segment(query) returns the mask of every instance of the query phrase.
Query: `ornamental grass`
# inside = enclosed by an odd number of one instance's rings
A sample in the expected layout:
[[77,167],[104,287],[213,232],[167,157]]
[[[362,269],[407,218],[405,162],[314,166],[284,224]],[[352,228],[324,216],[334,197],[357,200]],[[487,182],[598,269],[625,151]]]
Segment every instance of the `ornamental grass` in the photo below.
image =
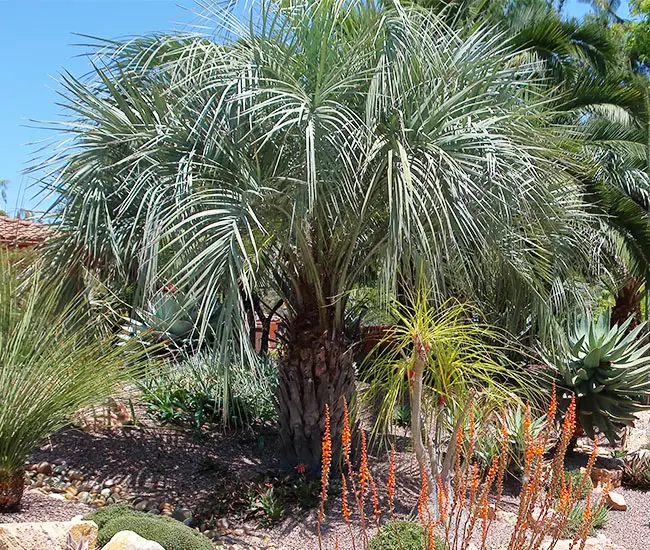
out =
[[[596,439],[586,468],[579,479],[567,478],[564,469],[565,454],[576,427],[576,403],[573,395],[558,435],[554,433],[552,420],[557,412],[557,401],[554,387],[549,405],[545,429],[540,432],[533,431],[530,408],[526,408],[524,469],[516,521],[506,550],[553,550],[570,520],[576,522],[573,510],[587,486],[597,454],[598,444]],[[504,416],[501,420],[501,438],[500,453],[494,457],[488,468],[482,470],[471,454],[463,454],[463,441],[469,441],[469,450],[475,447],[475,426],[471,420],[466,433],[457,433],[454,474],[450,483],[446,485],[439,476],[431,485],[424,463],[420,465],[421,485],[417,505],[417,520],[425,534],[425,550],[444,548],[448,550],[486,550],[490,531],[502,498],[508,453],[508,432]],[[352,548],[369,549],[369,528],[395,524],[394,500],[397,491],[395,449],[391,450],[387,481],[385,485],[385,506],[382,510],[377,485],[369,470],[365,435],[361,431],[361,456],[359,470],[353,470],[350,455],[350,434],[348,418],[343,433],[343,466],[341,474],[342,515],[348,529]],[[331,458],[328,451],[332,442],[326,423],[323,445],[324,450],[321,501],[318,519],[318,548],[339,548],[338,538],[332,541],[323,540],[321,528],[326,516],[324,505],[330,480]],[[604,494],[594,503],[588,494],[571,546],[575,550],[582,550],[593,523],[593,515],[604,502]],[[356,500],[360,535],[355,538],[349,502],[350,495]],[[550,456],[544,451],[554,445],[554,451]],[[398,530],[393,538],[400,539]]]

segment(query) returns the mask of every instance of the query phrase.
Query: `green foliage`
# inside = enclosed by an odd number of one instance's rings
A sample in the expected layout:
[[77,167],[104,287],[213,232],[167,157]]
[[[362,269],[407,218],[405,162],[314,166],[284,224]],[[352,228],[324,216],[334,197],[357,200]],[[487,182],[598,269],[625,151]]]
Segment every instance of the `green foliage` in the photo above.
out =
[[[561,538],[567,539],[575,537],[581,530],[584,525],[584,514],[586,503],[578,500],[568,513],[567,521],[561,533]],[[607,522],[609,510],[606,505],[601,504],[596,507],[592,507],[592,518],[588,533],[589,535],[593,534],[595,529],[602,527]]]
[[[487,419],[480,422],[478,436],[475,445],[477,458],[484,467],[489,467],[493,458],[502,452],[501,419],[504,418],[508,436],[508,447],[507,468],[510,473],[517,475],[523,473],[526,436],[524,425],[525,415],[525,409],[519,405],[506,408],[503,416],[490,415]],[[536,437],[544,430],[547,420],[542,413],[535,415],[534,412],[530,427],[532,436]]]
[[[363,397],[372,403],[376,399],[381,405],[375,429],[376,433],[395,420],[395,414],[410,391],[409,377],[413,369],[415,345],[421,345],[426,351],[426,363],[423,376],[425,417],[432,413],[449,427],[456,423],[455,415],[464,414],[463,408],[470,392],[475,393],[474,403],[483,411],[477,411],[476,417],[514,403],[521,403],[514,388],[530,389],[530,383],[506,357],[508,335],[497,328],[477,321],[481,315],[473,306],[450,300],[438,307],[422,288],[406,305],[395,303],[392,307],[394,325],[383,338],[387,344],[377,356],[369,358],[365,376],[370,385]],[[412,404],[409,412],[413,415]]]
[[650,356],[646,353],[650,349],[645,332],[645,324],[641,324],[632,330],[628,331],[632,318],[628,319],[623,325],[610,328],[609,315],[602,315],[596,320],[586,317],[576,321],[568,337],[568,354],[553,365],[557,378],[558,386],[576,394],[578,418],[587,435],[594,438],[596,428],[613,443],[617,441],[620,429],[636,420],[635,413],[647,408],[642,401],[650,395]]
[[90,304],[79,295],[69,303],[62,298],[65,281],[62,277],[52,279],[46,277],[42,260],[32,256],[31,262],[11,261],[0,246],[0,473],[9,473],[21,470],[26,458],[37,443],[65,425],[73,414],[83,407],[100,403],[119,388],[119,382],[130,378],[146,359],[145,351],[134,342],[124,344],[111,333],[111,324],[102,315],[104,304]]
[[116,533],[126,530],[130,530],[149,540],[155,541],[162,545],[166,550],[213,550],[214,546],[209,539],[196,530],[190,528],[175,519],[163,516],[158,516],[136,511],[124,505],[116,505],[99,509],[90,513],[85,519],[95,521],[99,528],[97,541],[99,546],[105,545]]
[[235,428],[259,426],[275,418],[276,410],[273,398],[277,382],[276,367],[271,359],[261,359],[248,367],[241,365],[225,370],[212,352],[201,352],[177,364],[171,364],[162,372],[157,371],[149,378],[141,381],[142,397],[146,404],[148,413],[159,421],[191,427],[198,432],[207,424],[223,424]]
[[[59,258],[68,259],[68,251],[84,250],[114,276],[139,277],[142,289],[154,289],[160,280],[170,281],[196,296],[201,320],[218,313],[216,340],[224,353],[245,338],[247,328],[242,295],[269,283],[294,313],[301,304],[321,312],[320,329],[341,330],[348,292],[369,280],[384,282],[383,292],[394,291],[401,265],[422,258],[436,294],[471,296],[490,304],[516,329],[533,324],[548,333],[553,322],[537,320],[561,314],[556,295],[571,296],[575,272],[593,263],[591,240],[582,237],[592,219],[581,203],[582,187],[561,161],[566,156],[556,135],[548,131],[544,82],[537,79],[537,64],[518,57],[500,30],[478,24],[460,32],[430,12],[381,2],[264,2],[256,10],[265,16],[250,22],[233,21],[235,10],[213,23],[206,17],[206,37],[145,36],[126,44],[100,41],[95,52],[102,59],[86,81],[66,75],[62,84],[63,108],[74,114],[73,123],[61,125],[61,138],[79,144],[51,157],[46,172],[67,175],[51,183],[59,223],[65,238]],[[232,41],[234,26],[244,34]]]
[[623,475],[622,479],[623,483],[629,486],[644,489],[650,489],[650,451],[643,449],[627,455],[624,459]]
[[394,412],[394,418],[393,420],[396,425],[400,427],[408,427],[410,424],[411,414],[411,410],[409,405],[405,404],[400,406],[396,406]]
[[262,526],[269,527],[280,521],[285,516],[285,509],[283,504],[276,495],[272,484],[263,488],[251,492],[249,510],[250,515],[258,517],[259,521]]
[[249,518],[256,518],[262,526],[269,527],[275,525],[289,513],[305,511],[314,508],[319,504],[320,490],[320,479],[307,480],[303,475],[297,476],[292,475],[280,477],[266,477],[248,490],[249,504],[247,513]]
[[[424,550],[427,546],[425,529],[419,524],[414,522],[393,520],[380,527],[379,532],[368,541],[368,550]],[[435,550],[444,550],[445,546],[444,540],[437,536],[435,538]]]
[[[594,488],[593,483],[590,477],[584,476],[580,470],[570,470],[564,472],[565,481],[566,485],[571,487],[579,500],[585,500]],[[561,486],[558,486],[556,493],[556,497],[559,496],[561,490]]]

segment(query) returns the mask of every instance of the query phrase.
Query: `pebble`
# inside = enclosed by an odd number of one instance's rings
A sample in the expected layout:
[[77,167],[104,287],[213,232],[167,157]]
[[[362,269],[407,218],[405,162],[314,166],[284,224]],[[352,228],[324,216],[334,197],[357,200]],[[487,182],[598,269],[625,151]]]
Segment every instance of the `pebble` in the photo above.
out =
[[83,491],[77,494],[77,500],[82,503],[87,504],[89,504],[93,499],[92,495],[88,492],[87,491]]
[[193,517],[190,517],[183,520],[183,523],[189,527],[193,528],[198,527],[199,523],[197,519]]
[[108,498],[111,494],[111,492],[110,488],[105,488],[100,491],[100,495],[104,498]]
[[138,511],[145,511],[150,503],[146,500],[141,500],[134,505],[134,509]]
[[172,517],[177,520],[183,522],[187,519],[192,518],[192,511],[185,507],[177,506],[172,513]]
[[53,469],[52,465],[47,462],[43,462],[38,465],[36,469],[39,474],[52,475],[53,473]]
[[67,474],[69,479],[74,480],[84,481],[85,477],[81,471],[72,469]]

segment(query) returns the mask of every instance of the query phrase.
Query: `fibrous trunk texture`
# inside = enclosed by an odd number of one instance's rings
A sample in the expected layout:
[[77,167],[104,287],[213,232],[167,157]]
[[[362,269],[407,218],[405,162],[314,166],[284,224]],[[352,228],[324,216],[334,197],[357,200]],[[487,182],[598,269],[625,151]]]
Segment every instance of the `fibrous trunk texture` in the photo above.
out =
[[24,487],[24,471],[22,470],[10,472],[7,472],[0,470],[0,511],[13,509],[19,506],[23,495]]
[[640,291],[642,280],[631,279],[619,289],[615,297],[615,304],[612,309],[611,320],[612,327],[616,324],[621,325],[632,315],[633,321],[630,323],[629,330],[631,330],[641,322],[641,302],[642,296]]
[[280,357],[278,402],[279,410],[279,428],[284,450],[283,456],[285,468],[294,468],[300,464],[304,465],[309,475],[316,476],[320,474],[322,436],[324,429],[324,411],[327,404],[330,409],[330,422],[332,438],[333,466],[337,465],[340,455],[340,444],[343,421],[344,397],[349,403],[353,395],[355,378],[351,350],[347,349],[342,328],[324,328],[317,309],[308,307],[301,311],[297,311],[287,323],[284,344]]

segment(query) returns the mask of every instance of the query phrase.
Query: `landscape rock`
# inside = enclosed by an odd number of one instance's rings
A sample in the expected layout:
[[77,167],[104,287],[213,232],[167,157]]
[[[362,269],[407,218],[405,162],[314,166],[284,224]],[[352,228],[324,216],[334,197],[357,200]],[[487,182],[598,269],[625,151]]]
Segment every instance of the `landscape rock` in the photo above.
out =
[[605,501],[606,505],[613,510],[620,511],[627,511],[627,504],[622,494],[615,492],[611,491],[606,494]]
[[594,487],[599,488],[608,486],[610,488],[616,488],[621,486],[622,478],[622,470],[607,469],[601,468],[593,468],[591,472],[591,477]]
[[516,513],[500,510],[496,510],[496,520],[504,522],[514,525],[518,522],[517,521],[518,517]]
[[172,517],[177,520],[183,522],[188,519],[193,517],[193,515],[191,510],[185,507],[177,506],[172,513]]
[[122,531],[115,534],[107,544],[103,548],[103,550],[166,550],[159,543],[145,539],[133,531]]
[[[596,537],[590,537],[585,541],[584,550],[626,550],[625,548],[619,545],[615,544],[610,540],[603,536]],[[568,550],[575,549],[577,545],[573,545],[573,540],[559,540],[552,548],[552,550]],[[542,550],[550,550],[550,543],[542,547]]]
[[47,462],[41,462],[37,467],[36,471],[41,474],[48,475],[52,475],[53,473],[53,469],[52,465]]
[[65,548],[69,535],[75,541],[79,541],[83,537],[89,542],[89,549],[95,549],[98,530],[97,525],[91,521],[82,521],[78,520],[66,522],[17,523],[0,524],[0,550],[32,550],[36,548]]

